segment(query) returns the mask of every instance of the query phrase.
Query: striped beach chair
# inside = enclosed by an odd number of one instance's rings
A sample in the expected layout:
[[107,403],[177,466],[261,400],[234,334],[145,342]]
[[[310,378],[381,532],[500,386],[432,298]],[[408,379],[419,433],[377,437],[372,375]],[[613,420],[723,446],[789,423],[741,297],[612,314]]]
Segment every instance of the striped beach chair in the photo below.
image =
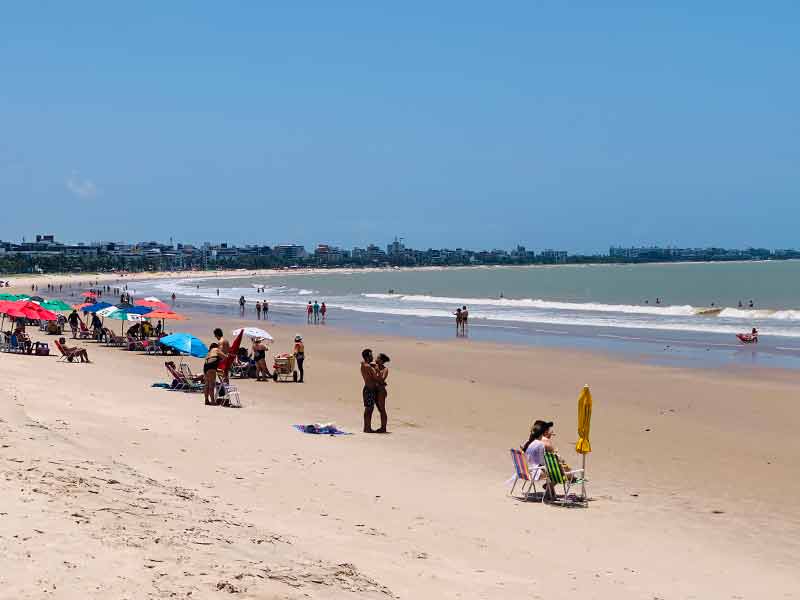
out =
[[[533,494],[537,494],[534,477],[530,473],[525,454],[521,450],[512,448],[510,451],[515,470],[515,474],[513,480],[513,484],[509,493],[512,496],[517,483],[521,480],[522,484],[521,490],[522,494],[522,498],[527,499],[533,489]],[[526,481],[529,489],[525,491]]]
[[545,452],[545,466],[548,482],[554,496],[555,494],[555,486],[560,484],[563,488],[563,498],[559,500],[555,496],[550,500],[555,503],[565,505],[585,502],[585,498],[578,498],[574,495],[570,496],[570,491],[573,485],[583,483],[584,469],[575,469],[568,471],[564,470],[556,454],[549,452]]

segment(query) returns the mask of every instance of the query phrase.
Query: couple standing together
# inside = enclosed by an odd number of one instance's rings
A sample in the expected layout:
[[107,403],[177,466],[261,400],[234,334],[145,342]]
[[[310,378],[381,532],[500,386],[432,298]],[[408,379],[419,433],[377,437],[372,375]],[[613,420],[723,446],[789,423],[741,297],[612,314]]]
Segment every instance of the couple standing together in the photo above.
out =
[[[391,360],[386,354],[380,353],[377,358],[373,360],[373,353],[371,349],[364,349],[362,352],[361,373],[364,383],[362,394],[364,407],[364,433],[387,433],[387,415],[385,407],[388,394],[387,389],[387,382],[389,371],[387,364]],[[376,405],[380,414],[381,426],[376,430],[372,430],[372,415]]]

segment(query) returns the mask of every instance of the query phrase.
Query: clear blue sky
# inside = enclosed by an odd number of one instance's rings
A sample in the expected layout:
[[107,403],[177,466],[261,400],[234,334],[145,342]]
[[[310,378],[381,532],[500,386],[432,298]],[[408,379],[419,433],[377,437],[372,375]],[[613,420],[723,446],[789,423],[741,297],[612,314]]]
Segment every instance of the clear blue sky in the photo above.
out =
[[216,242],[384,244],[396,233],[416,247],[555,247],[581,251],[605,249],[610,243],[800,247],[800,2],[669,2],[656,9],[641,2],[526,2],[267,2],[7,3],[0,24],[0,240],[49,231],[66,240],[148,239]]

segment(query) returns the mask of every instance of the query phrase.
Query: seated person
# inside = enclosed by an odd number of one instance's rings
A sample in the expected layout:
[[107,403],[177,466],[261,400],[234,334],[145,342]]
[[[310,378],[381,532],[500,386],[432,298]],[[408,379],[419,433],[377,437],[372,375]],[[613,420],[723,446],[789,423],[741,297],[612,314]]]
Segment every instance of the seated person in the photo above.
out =
[[13,339],[16,338],[16,344],[27,353],[31,354],[33,345],[32,341],[25,331],[24,325],[18,325],[14,331],[12,338],[12,347],[14,343]]
[[67,354],[70,361],[75,358],[79,358],[81,362],[90,363],[86,349],[78,347],[70,347],[66,345],[66,339],[63,337],[59,338],[59,342],[65,353]]
[[137,339],[140,335],[142,330],[141,325],[140,323],[135,323],[134,325],[130,327],[127,331],[127,335],[132,337]]
[[542,438],[545,431],[551,427],[554,423],[537,420],[532,427],[528,441],[521,447],[526,457],[530,472],[534,480],[538,480],[542,477],[547,475],[543,467],[545,462],[544,458],[545,444]]

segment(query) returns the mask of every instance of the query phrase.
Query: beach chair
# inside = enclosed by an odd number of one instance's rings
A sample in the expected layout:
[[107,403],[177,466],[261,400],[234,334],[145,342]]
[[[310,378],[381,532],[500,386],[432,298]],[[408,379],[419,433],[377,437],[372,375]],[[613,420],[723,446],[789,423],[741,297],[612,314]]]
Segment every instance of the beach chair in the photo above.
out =
[[127,338],[127,346],[128,350],[133,351],[137,350],[146,351],[150,344],[149,340],[140,340],[133,337],[129,335]]
[[77,353],[79,349],[75,349],[71,351],[66,350],[59,340],[55,340],[54,343],[60,354],[57,362],[68,362],[74,364],[78,364],[79,361],[74,360]]
[[181,362],[179,366],[180,371],[188,380],[196,382],[204,382],[204,375],[197,375],[192,372],[190,367],[187,363]]
[[[553,503],[562,505],[579,504],[585,503],[585,498],[579,498],[574,495],[570,495],[570,491],[574,485],[583,483],[584,469],[574,469],[569,471],[565,471],[557,455],[550,452],[545,452],[545,467],[550,488],[553,492],[554,498],[551,499]],[[555,496],[555,485],[561,485],[564,493],[563,498],[559,500]]]
[[6,342],[4,347],[4,351],[10,353],[25,353],[24,346],[21,345],[17,336],[12,334],[12,335],[5,336]]
[[79,328],[77,334],[78,339],[93,339],[93,332],[89,329],[87,327],[83,321],[79,319]]
[[[532,489],[534,494],[538,494],[535,483],[535,473],[531,474],[525,454],[521,450],[512,448],[510,451],[515,470],[515,475],[513,479],[513,484],[509,494],[513,496],[514,490],[518,482],[522,481],[521,491],[523,499],[528,499]],[[529,489],[525,491],[526,481]]]
[[109,328],[104,328],[105,339],[106,341],[106,345],[112,347],[123,347],[127,345],[127,341],[125,337],[116,335]]
[[217,403],[225,407],[242,408],[238,387],[223,381],[217,387],[216,399]]
[[176,369],[174,362],[170,361],[166,361],[165,366],[170,374],[173,378],[173,389],[188,392],[192,392],[203,391],[204,387],[202,383],[197,382],[187,379],[181,372]]

